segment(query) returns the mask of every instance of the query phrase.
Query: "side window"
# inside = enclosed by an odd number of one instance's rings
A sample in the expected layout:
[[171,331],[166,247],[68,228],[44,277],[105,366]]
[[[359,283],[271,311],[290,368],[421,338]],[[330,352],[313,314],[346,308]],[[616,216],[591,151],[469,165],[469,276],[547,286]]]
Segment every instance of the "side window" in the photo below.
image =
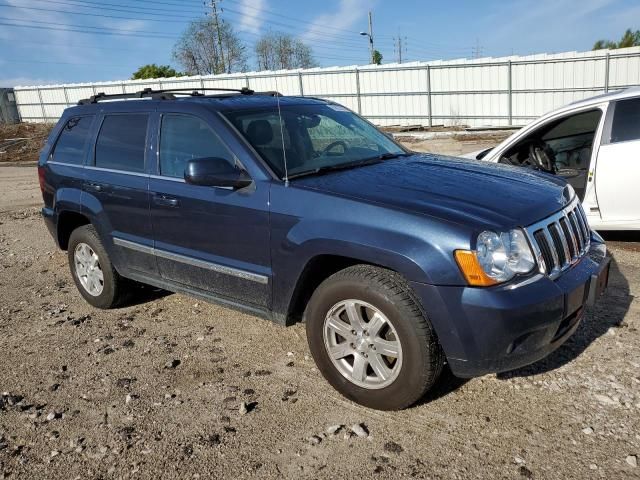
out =
[[627,141],[640,139],[640,98],[633,98],[635,99],[623,100],[616,103],[612,126],[611,143]]
[[584,170],[588,169],[595,137],[603,112],[599,108],[583,112],[575,113],[547,123],[529,133],[502,155],[500,163],[538,168],[548,171],[557,172],[561,170],[570,169]]
[[63,129],[55,145],[52,155],[53,160],[59,162],[77,165],[82,165],[84,158],[83,156],[88,138],[91,125],[94,117],[92,116],[84,116],[80,117],[74,117],[68,120]]
[[145,166],[145,151],[148,114],[120,114],[118,115],[109,115],[105,117],[99,133],[96,145],[95,160],[96,167],[135,172],[144,172]]
[[160,174],[164,176],[183,178],[187,161],[192,159],[214,157],[222,158],[233,164],[234,160],[233,156],[207,123],[194,116],[177,114],[167,114],[162,117],[159,154],[160,158]]

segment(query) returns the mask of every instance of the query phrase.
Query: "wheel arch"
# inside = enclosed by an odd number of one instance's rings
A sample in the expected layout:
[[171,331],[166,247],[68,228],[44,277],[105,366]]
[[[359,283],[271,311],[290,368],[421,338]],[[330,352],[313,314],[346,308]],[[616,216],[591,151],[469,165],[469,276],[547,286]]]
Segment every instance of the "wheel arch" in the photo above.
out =
[[314,292],[322,282],[337,272],[356,265],[368,265],[383,268],[397,273],[403,275],[398,269],[361,257],[339,255],[337,254],[319,254],[310,258],[306,263],[298,276],[296,281],[286,309],[285,322],[288,326],[302,321],[305,308],[307,304]]
[[70,236],[74,230],[85,225],[91,224],[90,219],[85,215],[76,211],[65,210],[58,213],[57,228],[57,241],[60,248],[66,251],[68,247]]

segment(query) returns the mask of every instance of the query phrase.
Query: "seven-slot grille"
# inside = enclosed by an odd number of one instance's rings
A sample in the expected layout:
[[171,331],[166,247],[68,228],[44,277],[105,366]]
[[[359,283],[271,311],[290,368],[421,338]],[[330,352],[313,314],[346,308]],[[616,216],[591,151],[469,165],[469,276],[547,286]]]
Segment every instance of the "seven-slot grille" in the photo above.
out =
[[548,275],[553,278],[557,277],[560,273],[568,268],[583,256],[589,248],[590,242],[590,231],[585,214],[577,198],[575,198],[570,204],[561,211],[531,226],[526,229],[530,239],[540,267],[540,272]]

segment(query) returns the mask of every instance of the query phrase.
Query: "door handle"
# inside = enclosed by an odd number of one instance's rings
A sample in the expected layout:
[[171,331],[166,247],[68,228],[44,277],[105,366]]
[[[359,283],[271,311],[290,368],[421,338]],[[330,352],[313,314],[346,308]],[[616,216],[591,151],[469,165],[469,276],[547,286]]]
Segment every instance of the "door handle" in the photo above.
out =
[[164,195],[154,195],[153,200],[156,205],[162,206],[177,207],[179,203],[178,199]]
[[103,190],[103,186],[99,184],[95,183],[88,183],[86,186],[88,190],[94,191],[96,192],[100,192]]

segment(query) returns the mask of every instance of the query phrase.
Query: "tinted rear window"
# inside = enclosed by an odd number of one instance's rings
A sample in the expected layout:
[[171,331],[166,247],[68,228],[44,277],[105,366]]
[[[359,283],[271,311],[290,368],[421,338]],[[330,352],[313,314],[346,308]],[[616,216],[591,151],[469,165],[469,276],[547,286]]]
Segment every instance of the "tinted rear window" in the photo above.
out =
[[640,98],[635,98],[616,102],[615,110],[612,128],[611,142],[613,143],[640,139]]
[[95,163],[97,167],[136,172],[144,172],[145,166],[144,159],[148,118],[148,114],[124,114],[106,116],[100,130],[96,144]]
[[81,117],[74,117],[68,120],[59,136],[52,155],[54,161],[78,165],[83,164],[85,147],[87,143],[91,125],[93,120],[93,116],[83,116]]

